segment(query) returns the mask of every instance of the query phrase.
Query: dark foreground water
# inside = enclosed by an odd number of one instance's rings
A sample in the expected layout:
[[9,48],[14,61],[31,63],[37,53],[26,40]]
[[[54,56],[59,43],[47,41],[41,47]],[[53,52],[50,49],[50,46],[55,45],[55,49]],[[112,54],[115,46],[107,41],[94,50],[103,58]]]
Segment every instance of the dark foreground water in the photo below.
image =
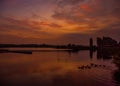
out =
[[33,54],[29,54],[9,53],[0,53],[0,86],[120,86],[120,71],[118,67],[115,63],[113,58],[114,56],[108,58],[97,56],[96,53],[92,56],[94,57],[90,57],[89,52],[90,51],[81,51],[77,53],[63,52],[62,51],[58,52],[51,52],[47,51],[49,52],[33,52]]

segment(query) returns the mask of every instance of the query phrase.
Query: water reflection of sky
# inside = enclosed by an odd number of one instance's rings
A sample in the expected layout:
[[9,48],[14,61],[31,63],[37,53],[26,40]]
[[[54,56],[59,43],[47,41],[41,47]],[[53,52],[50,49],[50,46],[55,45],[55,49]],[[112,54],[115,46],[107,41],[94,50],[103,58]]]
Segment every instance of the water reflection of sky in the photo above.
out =
[[[114,64],[112,63],[112,59],[106,60],[97,60],[97,58],[95,54],[92,59],[89,56],[89,51],[82,51],[77,53],[58,52],[35,52],[31,55],[24,54],[8,53],[0,54],[0,75],[1,83],[7,86],[11,86],[9,85],[16,86],[59,86],[83,86],[81,85],[88,86],[112,86],[116,85],[115,80],[113,77],[113,73],[116,68]],[[86,65],[90,65],[90,63],[100,64],[102,65],[106,65],[106,67],[105,68],[101,67],[91,68],[92,69],[87,69],[81,70],[83,69],[78,69],[79,66]]]

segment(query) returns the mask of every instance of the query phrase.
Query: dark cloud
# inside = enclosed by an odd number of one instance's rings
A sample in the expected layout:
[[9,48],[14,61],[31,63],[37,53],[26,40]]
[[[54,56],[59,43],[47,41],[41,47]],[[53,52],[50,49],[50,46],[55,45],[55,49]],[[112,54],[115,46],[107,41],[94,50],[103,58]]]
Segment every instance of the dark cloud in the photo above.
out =
[[118,3],[120,2],[117,0],[63,0],[59,1],[56,11],[54,13],[53,18],[65,20],[65,21],[70,22],[80,23],[87,20],[86,19],[86,18],[90,18],[88,19],[91,20],[95,18],[98,19],[102,17],[104,18],[105,17],[109,15],[110,16],[119,17],[120,9],[120,5]]
[[59,5],[57,6],[63,7],[67,5],[72,5],[79,4],[81,2],[87,1],[85,0],[58,0],[57,4]]
[[[74,22],[77,21],[78,22],[79,21],[82,21],[78,18],[78,16],[75,15],[75,10],[77,10],[77,13],[79,8],[77,8],[79,6],[80,3],[84,2],[85,0],[58,0],[58,2],[57,2],[57,7],[52,17],[57,19],[61,19],[69,22],[72,22],[72,21]],[[77,8],[77,9],[76,8]]]

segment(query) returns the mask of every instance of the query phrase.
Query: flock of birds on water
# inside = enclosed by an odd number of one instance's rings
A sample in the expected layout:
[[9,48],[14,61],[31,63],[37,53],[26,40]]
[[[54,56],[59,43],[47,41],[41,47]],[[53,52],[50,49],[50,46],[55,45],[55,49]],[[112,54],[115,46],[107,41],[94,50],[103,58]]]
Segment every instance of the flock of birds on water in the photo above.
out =
[[98,67],[101,68],[99,67],[104,68],[107,66],[105,65],[98,64],[90,63],[92,64],[88,65],[79,66],[78,69],[85,69],[98,68]]

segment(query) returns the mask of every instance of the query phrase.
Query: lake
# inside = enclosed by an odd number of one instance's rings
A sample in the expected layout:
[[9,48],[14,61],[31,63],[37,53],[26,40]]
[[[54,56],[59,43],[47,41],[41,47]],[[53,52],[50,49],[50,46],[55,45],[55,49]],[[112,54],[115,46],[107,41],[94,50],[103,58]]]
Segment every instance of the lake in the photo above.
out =
[[[50,50],[45,52],[41,52],[40,53],[39,48],[36,49],[39,51],[36,51],[31,54],[9,53],[11,52],[5,53],[0,53],[0,86],[119,86],[120,84],[119,75],[120,77],[120,71],[118,67],[114,62],[113,56],[112,56],[109,58],[105,58],[95,52],[91,58],[90,53],[89,51],[70,52],[60,51],[53,51],[49,52]],[[31,50],[36,50],[35,48]],[[44,51],[47,49],[43,49]],[[17,49],[12,49],[15,50]],[[26,50],[28,49],[23,49]]]

